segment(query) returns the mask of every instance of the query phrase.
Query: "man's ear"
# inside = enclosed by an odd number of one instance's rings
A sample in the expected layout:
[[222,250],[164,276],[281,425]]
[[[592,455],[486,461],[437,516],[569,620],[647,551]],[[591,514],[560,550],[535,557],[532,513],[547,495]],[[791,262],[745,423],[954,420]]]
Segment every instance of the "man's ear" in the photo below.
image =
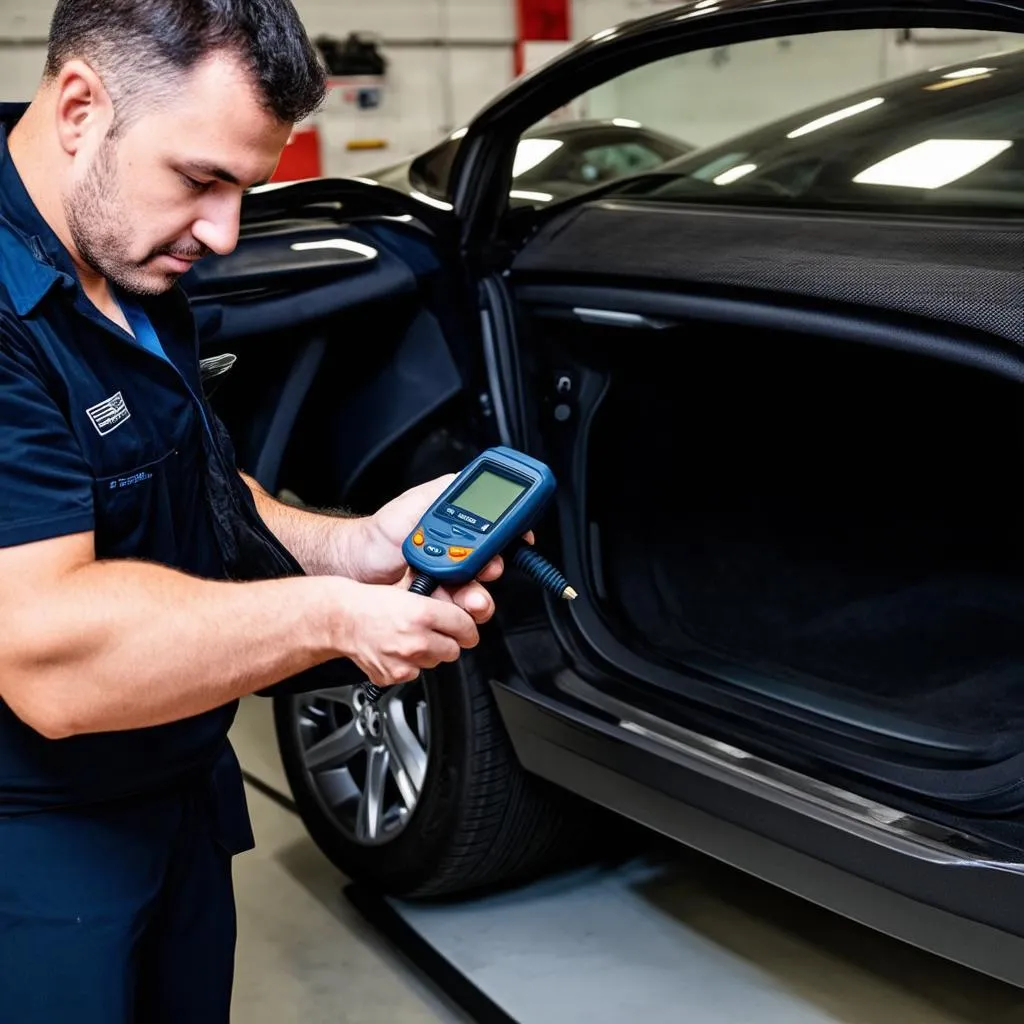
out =
[[60,144],[69,156],[75,156],[84,146],[88,148],[90,144],[88,140],[105,138],[113,122],[114,113],[111,99],[100,77],[88,63],[78,58],[66,63],[59,72],[54,85],[56,96],[55,115],[57,132]]

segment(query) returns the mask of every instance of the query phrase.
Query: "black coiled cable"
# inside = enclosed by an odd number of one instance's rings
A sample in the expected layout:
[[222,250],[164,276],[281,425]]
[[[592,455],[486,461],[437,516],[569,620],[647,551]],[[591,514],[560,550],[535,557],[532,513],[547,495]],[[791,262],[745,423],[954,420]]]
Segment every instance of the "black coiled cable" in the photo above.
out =
[[554,597],[563,598],[570,592],[571,596],[575,596],[563,574],[542,556],[527,544],[519,544],[512,557],[512,564],[518,569],[537,583]]

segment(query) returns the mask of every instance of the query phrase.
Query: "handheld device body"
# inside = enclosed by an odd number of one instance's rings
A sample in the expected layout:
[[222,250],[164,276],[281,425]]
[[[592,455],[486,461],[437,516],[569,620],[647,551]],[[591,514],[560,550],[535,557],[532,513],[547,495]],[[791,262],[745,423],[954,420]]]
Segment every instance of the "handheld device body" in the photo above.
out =
[[558,487],[554,475],[545,464],[513,449],[499,446],[488,449],[476,458],[426,512],[418,525],[403,544],[403,555],[414,571],[430,577],[439,584],[461,584],[475,578],[491,560],[530,529],[541,515]]

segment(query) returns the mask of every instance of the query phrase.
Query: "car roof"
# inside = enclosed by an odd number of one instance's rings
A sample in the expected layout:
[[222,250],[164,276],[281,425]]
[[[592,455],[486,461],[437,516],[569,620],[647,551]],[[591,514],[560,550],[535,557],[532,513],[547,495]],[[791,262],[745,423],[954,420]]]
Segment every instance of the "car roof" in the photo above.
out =
[[[685,173],[690,168],[733,150],[759,151],[769,159],[774,151],[784,147],[789,155],[811,154],[835,145],[837,139],[847,133],[864,136],[870,132],[883,138],[915,124],[919,117],[935,118],[945,113],[956,114],[968,108],[964,94],[951,83],[970,84],[973,92],[968,96],[972,105],[1016,93],[1024,97],[1024,52],[1024,48],[1003,51],[930,69],[876,84],[797,111],[667,162],[660,171]],[[838,121],[825,131],[816,131],[794,138],[791,133],[803,126],[871,100],[879,101],[868,122],[858,117]],[[977,75],[957,76],[974,69],[979,70]]]
[[652,134],[661,134],[636,121],[618,118],[613,119],[590,119],[548,123],[535,126],[524,133],[523,138],[540,137],[548,138],[583,134],[604,130],[622,130],[627,131],[634,130]]

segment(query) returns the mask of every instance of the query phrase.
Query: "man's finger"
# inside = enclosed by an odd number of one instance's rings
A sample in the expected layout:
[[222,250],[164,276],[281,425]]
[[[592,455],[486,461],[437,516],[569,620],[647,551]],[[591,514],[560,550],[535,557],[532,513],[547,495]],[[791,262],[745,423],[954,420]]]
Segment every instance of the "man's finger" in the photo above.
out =
[[490,620],[495,611],[495,603],[489,592],[480,583],[470,583],[456,589],[451,594],[452,601],[470,615],[477,624],[482,624]]
[[[453,638],[464,648],[475,647],[479,642],[475,612],[464,606],[466,598],[463,592],[476,586],[483,593],[493,612],[493,602],[485,590],[477,585],[470,584],[449,595],[439,589],[434,596],[442,596],[442,600],[434,602],[433,614],[434,628]],[[478,602],[471,600],[471,605]]]
[[501,556],[497,556],[489,562],[482,571],[478,574],[477,579],[482,582],[492,582],[498,579],[504,573],[504,561]]

